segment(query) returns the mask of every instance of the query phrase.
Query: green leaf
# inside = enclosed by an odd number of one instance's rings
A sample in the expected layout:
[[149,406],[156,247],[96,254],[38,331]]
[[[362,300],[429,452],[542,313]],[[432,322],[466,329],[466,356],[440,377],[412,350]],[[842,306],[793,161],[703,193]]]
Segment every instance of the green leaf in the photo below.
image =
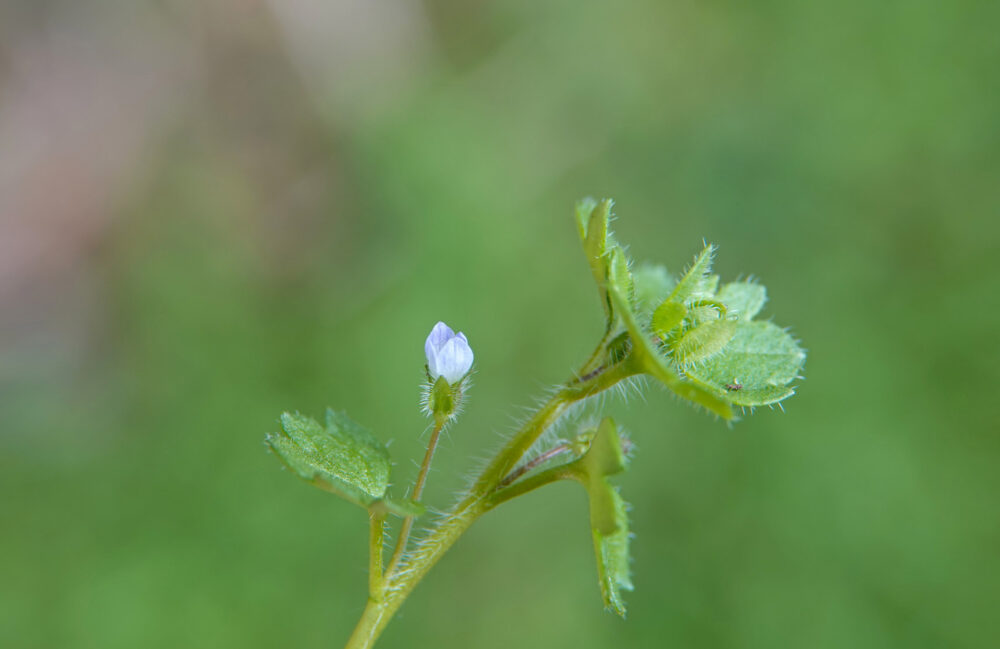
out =
[[598,202],[591,198],[580,200],[576,207],[577,224],[586,257],[599,291],[603,307],[610,324],[612,316],[611,308],[607,294],[607,283],[610,270],[608,252],[613,246],[613,240],[609,232],[609,224],[613,202],[610,198]]
[[675,282],[663,265],[642,264],[632,272],[635,296],[635,309],[638,314],[651,314],[666,298],[674,286]]
[[627,506],[616,489],[610,486],[606,489],[611,499],[617,524],[616,530],[609,534],[604,534],[593,528],[593,534],[599,581],[605,607],[625,618],[626,609],[621,591],[633,591],[633,585],[630,577],[629,554],[630,533],[628,525]]
[[687,381],[668,366],[665,359],[652,345],[648,335],[639,326],[632,311],[630,302],[616,290],[611,290],[609,294],[626,327],[632,342],[631,361],[636,364],[638,371],[651,375],[680,397],[705,408],[728,420],[733,418],[733,412],[723,392],[710,387]]
[[598,201],[591,197],[586,197],[577,202],[575,209],[577,224],[581,241],[585,242],[587,238],[587,232],[592,212],[597,207]]
[[805,353],[787,332],[773,323],[741,320],[724,351],[701,365],[687,369],[687,374],[700,383],[726,392],[726,397],[735,405],[752,407],[773,404],[793,394],[795,389],[787,386],[800,374],[805,360]]
[[606,417],[602,421],[594,435],[587,451],[581,460],[587,475],[601,477],[617,474],[625,470],[628,462],[623,448],[623,444],[615,423],[612,418]]
[[605,418],[600,424],[586,453],[576,464],[579,468],[581,481],[588,490],[592,534],[594,542],[599,581],[605,606],[621,616],[625,616],[625,607],[621,590],[632,590],[629,567],[629,535],[627,507],[616,488],[609,483],[607,478],[624,470],[627,464],[622,439],[612,418]]
[[709,243],[703,250],[675,286],[669,297],[671,301],[682,303],[713,297],[718,283],[718,276],[709,275],[715,251],[715,247]]
[[367,430],[342,413],[328,409],[325,428],[314,420],[299,414],[284,413],[280,419],[282,431],[268,436],[266,440],[279,459],[303,480],[364,507],[368,507],[383,498],[389,483],[390,459],[387,448]]
[[730,313],[744,320],[750,320],[760,312],[766,301],[766,290],[764,286],[750,281],[743,281],[725,284],[717,293],[716,299],[725,304]]
[[629,267],[628,259],[623,251],[619,246],[615,246],[610,252],[608,263],[608,282],[610,289],[617,291],[617,293],[625,298],[625,302],[631,307],[632,297],[634,290],[633,280]]
[[721,319],[716,319],[704,323],[687,331],[671,346],[676,361],[683,366],[704,362],[722,352],[735,334],[738,324],[737,320]]

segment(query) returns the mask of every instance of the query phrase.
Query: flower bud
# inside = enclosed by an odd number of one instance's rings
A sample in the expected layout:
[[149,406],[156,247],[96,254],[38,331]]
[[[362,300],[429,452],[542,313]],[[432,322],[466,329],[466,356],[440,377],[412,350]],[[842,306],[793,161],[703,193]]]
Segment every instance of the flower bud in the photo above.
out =
[[432,330],[425,343],[425,349],[429,381],[425,386],[422,401],[425,411],[441,425],[456,415],[460,408],[464,390],[469,386],[465,380],[471,368],[474,356],[466,338],[461,332],[457,334],[443,322],[439,322]]
[[438,322],[431,331],[425,342],[425,350],[428,371],[432,380],[442,377],[450,384],[455,384],[462,380],[469,372],[473,363],[474,355],[465,335],[461,331],[457,334],[443,322]]

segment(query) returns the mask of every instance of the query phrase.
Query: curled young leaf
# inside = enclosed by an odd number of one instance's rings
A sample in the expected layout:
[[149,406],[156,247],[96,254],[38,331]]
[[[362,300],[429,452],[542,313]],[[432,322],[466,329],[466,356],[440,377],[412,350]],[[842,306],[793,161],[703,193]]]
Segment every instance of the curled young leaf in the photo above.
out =
[[687,314],[687,309],[683,304],[669,300],[665,300],[655,311],[652,316],[652,329],[655,334],[661,338],[665,338],[672,332],[681,325]]
[[733,412],[723,392],[688,381],[669,366],[661,353],[653,347],[650,337],[638,324],[629,299],[617,290],[611,290],[609,294],[615,307],[623,322],[631,340],[630,362],[635,363],[636,370],[648,374],[662,383],[669,389],[682,398],[705,408],[728,420],[733,418]]

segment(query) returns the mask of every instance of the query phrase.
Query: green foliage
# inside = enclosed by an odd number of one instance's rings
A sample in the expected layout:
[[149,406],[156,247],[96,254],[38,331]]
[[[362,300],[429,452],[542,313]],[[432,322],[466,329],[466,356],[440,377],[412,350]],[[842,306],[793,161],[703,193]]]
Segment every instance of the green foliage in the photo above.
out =
[[609,274],[609,262],[608,255],[609,249],[613,249],[614,244],[610,237],[609,224],[613,200],[605,199],[599,202],[590,197],[580,200],[576,207],[576,217],[582,245],[601,297],[601,302],[610,323],[612,316],[612,308],[608,298],[606,286]]
[[672,349],[675,361],[685,367],[692,364],[701,363],[723,352],[735,333],[737,324],[736,320],[722,319],[715,319],[696,325],[689,329],[673,343]]
[[776,403],[794,394],[794,389],[788,385],[798,376],[804,363],[805,353],[787,332],[770,322],[742,321],[737,323],[733,336],[723,353],[710,359],[700,366],[688,369],[688,375],[705,384],[727,391],[729,400],[739,406],[758,406]]
[[717,293],[717,299],[728,307],[729,314],[744,320],[750,320],[760,312],[767,299],[765,286],[749,281],[742,281],[725,284]]
[[668,299],[674,302],[685,303],[710,297],[714,293],[713,284],[717,285],[718,277],[710,275],[716,247],[708,244],[696,257],[692,264],[676,284]]
[[418,504],[408,501],[396,501],[386,498],[391,466],[390,456],[385,446],[366,429],[352,420],[346,414],[327,409],[326,426],[322,426],[315,420],[297,413],[285,413],[280,417],[281,431],[267,436],[266,441],[277,457],[296,475],[312,485],[366,508],[376,506],[401,515],[419,513],[422,509]]
[[726,419],[732,419],[733,413],[728,403],[721,395],[686,380],[668,364],[668,359],[654,348],[649,335],[642,330],[632,312],[630,302],[617,291],[611,291],[611,295],[630,338],[631,344],[630,356],[622,362],[631,363],[638,372],[647,374],[660,382],[680,397],[713,412]]
[[[606,364],[630,363],[636,370],[657,379],[677,395],[726,419],[733,418],[732,406],[745,407],[775,404],[795,393],[790,384],[799,374],[806,356],[791,336],[773,324],[753,322],[766,301],[766,288],[752,281],[731,282],[719,288],[719,276],[711,273],[716,247],[707,244],[682,276],[673,283],[661,267],[644,267],[640,280],[634,279],[627,256],[607,230],[607,212],[600,206],[611,206],[609,201],[598,203],[588,198],[579,204],[577,214],[586,253],[603,295],[609,296],[608,325],[611,342],[605,347]],[[622,354],[620,340],[623,330],[628,335],[628,355]],[[650,309],[652,296],[667,293],[654,309]],[[585,228],[581,213],[589,207],[592,211]],[[597,240],[590,237],[593,232],[601,233]]]

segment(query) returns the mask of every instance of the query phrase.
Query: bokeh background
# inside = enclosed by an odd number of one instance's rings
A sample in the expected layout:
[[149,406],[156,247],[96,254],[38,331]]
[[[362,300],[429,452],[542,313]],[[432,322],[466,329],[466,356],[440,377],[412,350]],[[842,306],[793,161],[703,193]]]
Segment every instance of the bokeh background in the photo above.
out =
[[681,269],[705,238],[721,246],[717,267],[724,277],[754,274],[770,288],[769,316],[792,329],[810,351],[805,380],[783,414],[765,409],[730,428],[657,391],[608,407],[634,435],[640,451],[619,484],[633,506],[635,590],[627,622],[601,611],[583,492],[559,485],[506,506],[478,523],[421,585],[383,637],[383,647],[968,648],[998,646],[1000,523],[998,453],[1000,186],[1000,4],[984,2],[578,2],[415,0],[237,0],[133,2],[6,0],[0,12],[0,646],[13,648],[338,647],[346,639],[365,600],[365,513],[294,480],[261,444],[285,408],[319,415],[327,405],[345,409],[391,443],[400,484],[412,480],[428,431],[417,409],[423,338],[439,318],[467,332],[479,368],[470,405],[439,451],[427,499],[443,507],[481,457],[547,387],[567,377],[601,333],[601,316],[571,217],[573,202],[587,194],[617,198],[617,231],[635,256]]

